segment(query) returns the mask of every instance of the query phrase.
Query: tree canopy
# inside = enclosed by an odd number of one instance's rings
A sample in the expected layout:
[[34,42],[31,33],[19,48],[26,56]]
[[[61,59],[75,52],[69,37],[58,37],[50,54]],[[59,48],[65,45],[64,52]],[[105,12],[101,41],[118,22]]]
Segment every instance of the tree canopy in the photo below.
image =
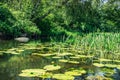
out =
[[[49,0],[1,0],[0,7],[0,22],[1,24],[0,29],[3,34],[8,35],[6,34],[11,34],[12,37],[19,36],[23,33],[25,33],[29,36],[32,37],[36,36],[41,38],[42,37],[46,38],[55,37],[59,38],[63,36],[71,36],[76,33],[78,34],[81,33],[100,32],[119,32],[120,30],[120,1],[118,0],[51,0],[53,1]],[[7,31],[3,31],[4,27],[6,27]],[[15,27],[17,31],[15,33],[14,27]],[[5,19],[5,22],[2,21]]]

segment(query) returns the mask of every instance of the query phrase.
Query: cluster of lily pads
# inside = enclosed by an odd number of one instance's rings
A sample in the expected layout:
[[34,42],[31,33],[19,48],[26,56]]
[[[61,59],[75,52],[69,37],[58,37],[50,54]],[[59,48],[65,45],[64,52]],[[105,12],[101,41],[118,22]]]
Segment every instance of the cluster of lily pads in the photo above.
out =
[[22,71],[19,75],[19,76],[24,77],[36,77],[45,79],[46,78],[54,79],[65,80],[74,80],[74,77],[77,76],[81,76],[82,74],[86,74],[86,71],[83,69],[82,68],[78,69],[67,70],[63,73],[57,73],[57,74],[53,72],[58,70],[61,69],[61,66],[57,65],[47,65],[42,68],[44,69],[28,69],[22,70]]
[[[101,71],[105,73],[104,76],[95,75],[86,77],[86,79],[104,79],[109,76],[109,77],[116,73],[117,72],[112,71],[112,74],[111,71],[115,68],[116,68],[120,70],[120,62],[119,60],[111,59],[106,59],[100,56],[100,55],[98,56],[95,54],[89,51],[83,51],[80,49],[75,50],[75,47],[74,50],[72,46],[69,46],[69,48],[64,45],[58,46],[60,45],[50,44],[44,44],[44,47],[43,44],[39,44],[35,45],[31,44],[23,44],[17,47],[18,48],[13,48],[5,50],[6,51],[1,51],[0,53],[11,54],[17,55],[22,54],[30,54],[30,56],[35,56],[47,58],[54,60],[50,63],[52,63],[52,65],[47,65],[42,68],[38,69],[28,69],[22,70],[19,76],[24,77],[31,77],[46,78],[50,78],[62,80],[75,80],[73,79],[77,76],[83,76],[83,74],[87,75],[87,71],[83,69],[79,68],[80,69],[76,68],[78,69],[75,68],[71,70],[67,69],[64,71],[60,72],[58,71],[63,69],[62,64],[64,64],[64,66],[69,64],[71,65],[78,66],[84,64],[88,64],[94,67],[101,68]],[[99,50],[98,53],[99,55]]]

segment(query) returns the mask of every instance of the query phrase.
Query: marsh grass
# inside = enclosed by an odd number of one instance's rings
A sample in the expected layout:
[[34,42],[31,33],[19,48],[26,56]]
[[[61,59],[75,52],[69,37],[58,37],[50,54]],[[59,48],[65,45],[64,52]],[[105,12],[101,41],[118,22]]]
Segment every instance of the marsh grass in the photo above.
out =
[[[68,46],[67,48],[71,50],[72,53],[72,50],[75,54],[77,53],[87,55],[96,55],[96,57],[103,58],[118,59],[119,59],[120,55],[119,56],[120,52],[120,33],[88,33],[90,34],[86,34],[83,36],[78,36],[78,35],[73,38],[67,37],[66,40],[64,36],[63,38],[65,39],[61,39],[63,40],[59,43],[60,45],[59,44],[59,49],[60,49],[60,47],[62,52],[62,47],[65,47],[65,44],[69,45]],[[112,55],[116,55],[116,57],[114,56]],[[60,54],[60,50],[59,51]]]

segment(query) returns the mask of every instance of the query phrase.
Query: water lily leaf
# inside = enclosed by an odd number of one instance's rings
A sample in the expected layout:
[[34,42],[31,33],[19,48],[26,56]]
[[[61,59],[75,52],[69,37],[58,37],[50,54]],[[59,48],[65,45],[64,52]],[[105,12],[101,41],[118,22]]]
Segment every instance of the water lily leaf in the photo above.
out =
[[54,73],[53,78],[60,80],[74,80],[74,77],[69,75],[61,74],[55,74]]
[[45,57],[54,56],[56,54],[49,54],[51,53],[45,54],[33,53],[32,55]]
[[61,67],[57,65],[46,65],[44,68],[45,70],[50,71],[59,70]]
[[44,75],[40,76],[42,78],[52,78],[53,74],[51,73],[46,72]]
[[117,67],[120,71],[120,65],[119,65]]
[[115,70],[114,69],[106,68],[101,68],[101,71],[105,73],[104,76],[109,77],[111,77],[115,72]]
[[81,58],[92,58],[94,56],[86,55],[75,55]]
[[99,67],[104,67],[104,64],[94,63],[93,64],[94,66]]
[[57,56],[65,56],[74,55],[71,53],[61,53],[57,54]]
[[105,67],[112,68],[114,68],[118,66],[119,65],[111,64],[105,64]]
[[102,58],[98,60],[103,61],[107,61],[108,62],[113,60],[107,59],[102,59]]
[[79,76],[86,73],[86,71],[82,69],[77,69],[79,70],[73,70],[65,72],[66,75],[77,76]]
[[15,51],[7,51],[3,53],[10,54],[21,54]]
[[69,61],[65,59],[60,59],[59,62],[67,63]]
[[55,56],[51,58],[55,59],[60,59],[62,57],[57,56]]
[[20,76],[25,77],[33,77],[37,76],[38,77],[43,75],[47,72],[45,70],[41,69],[25,69],[27,70],[22,70],[22,73],[18,75]]
[[113,62],[115,62],[120,63],[120,60],[113,60]]

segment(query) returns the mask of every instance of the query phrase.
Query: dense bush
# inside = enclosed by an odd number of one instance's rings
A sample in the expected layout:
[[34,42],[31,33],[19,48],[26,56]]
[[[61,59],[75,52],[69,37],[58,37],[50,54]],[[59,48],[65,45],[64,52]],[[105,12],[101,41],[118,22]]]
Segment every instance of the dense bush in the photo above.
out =
[[[72,34],[76,33],[79,34],[95,32],[119,32],[120,30],[120,5],[118,4],[120,1],[116,0],[106,0],[106,2],[103,1],[105,0],[75,0],[77,1],[71,0],[62,0],[57,2],[56,0],[50,1],[52,0],[35,0],[37,1],[29,0],[8,0],[4,0],[3,3],[3,4],[7,4],[7,8],[1,4],[0,13],[1,32],[5,34],[6,35],[10,35],[14,37],[15,37],[28,33],[26,34],[30,37],[36,36],[39,37],[44,40],[50,40],[51,36],[53,39],[53,37],[59,40],[64,36],[67,38],[69,35],[70,37],[72,32]],[[3,27],[6,26],[8,27]]]
[[6,6],[2,4],[0,4],[0,32],[2,33],[2,37],[7,38],[12,38],[23,35],[23,34],[27,34],[27,36],[32,37],[38,35],[40,35],[41,32],[40,31],[34,23],[29,20],[25,19],[23,21],[23,17],[21,17],[21,20],[19,16],[19,21],[16,15],[15,17]]

